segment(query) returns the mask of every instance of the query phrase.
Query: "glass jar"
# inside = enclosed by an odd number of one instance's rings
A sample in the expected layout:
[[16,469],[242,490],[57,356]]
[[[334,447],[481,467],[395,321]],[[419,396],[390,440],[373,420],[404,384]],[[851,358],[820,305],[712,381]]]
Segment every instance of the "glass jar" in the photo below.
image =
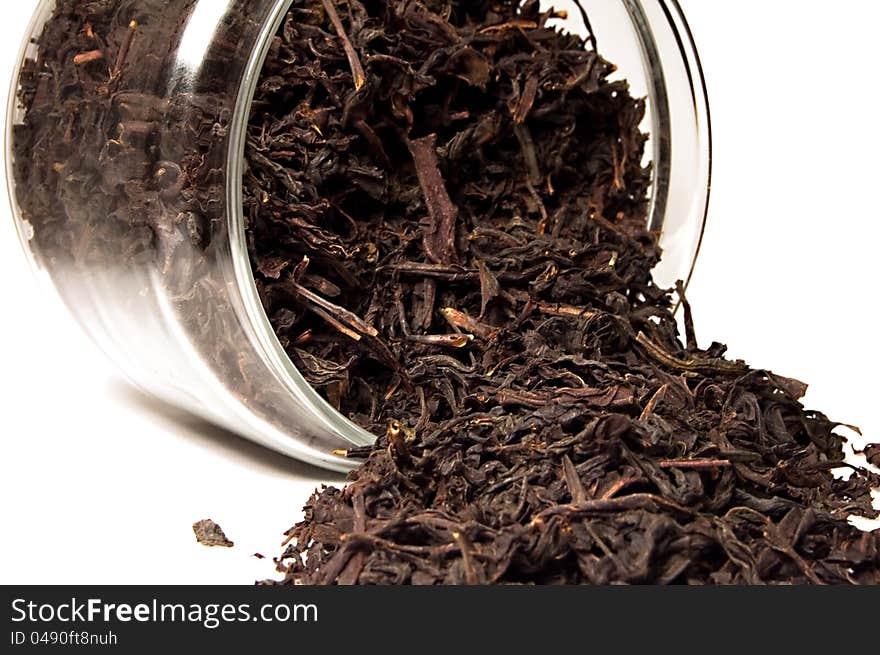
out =
[[[131,381],[146,392],[280,452],[329,469],[346,470],[353,464],[333,452],[372,443],[374,437],[338,413],[309,385],[284,352],[261,305],[248,257],[242,201],[243,152],[250,106],[263,63],[291,0],[42,0],[33,20],[14,81],[7,121],[7,176],[20,238],[39,275],[52,285],[82,326]],[[603,57],[616,63],[636,95],[648,98],[645,130],[651,134],[647,156],[654,163],[649,226],[660,233],[665,256],[655,273],[662,286],[689,277],[697,254],[707,209],[711,162],[710,116],[698,57],[683,13],[675,0],[583,0],[583,14],[572,0],[556,0],[555,8],[568,10],[564,28],[594,35]],[[77,79],[65,79],[58,64],[66,56],[77,64],[106,66],[107,83],[87,90],[98,101],[82,103],[83,90]],[[99,35],[82,18],[89,11],[106,29]],[[78,30],[79,49],[69,48],[71,30]],[[76,102],[76,109],[57,112],[58,103]]]

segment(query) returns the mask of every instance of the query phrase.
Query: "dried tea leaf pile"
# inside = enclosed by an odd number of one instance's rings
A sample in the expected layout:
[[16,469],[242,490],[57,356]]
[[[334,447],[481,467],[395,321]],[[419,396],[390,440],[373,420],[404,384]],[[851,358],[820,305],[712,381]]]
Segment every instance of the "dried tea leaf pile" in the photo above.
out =
[[[645,228],[651,171],[644,163],[643,105],[598,54],[596,40],[560,33],[536,1],[498,0],[294,0],[268,54],[248,126],[243,199],[255,276],[266,311],[290,358],[332,405],[381,437],[375,448],[347,453],[364,459],[344,490],[327,488],[312,497],[279,562],[286,583],[880,583],[880,532],[864,533],[847,522],[850,515],[877,517],[870,497],[880,478],[868,469],[851,467],[841,479],[846,442],[825,415],[803,408],[804,384],[725,359],[724,346],[698,347],[686,301],[684,344],[679,337],[672,308],[684,296],[655,286],[650,272],[661,256],[656,235]],[[224,177],[231,108],[258,23],[252,0],[231,1],[193,86],[177,78],[180,32],[197,6],[190,0],[58,0],[20,73],[21,118],[12,129],[13,175],[22,218],[32,231],[31,247],[68,292],[84,281],[101,308],[118,277],[144,275],[144,292],[156,289],[199,355],[233,395],[271,409],[234,334],[234,308],[220,302],[227,280],[215,264],[228,245]],[[194,525],[198,540],[230,545],[215,523]],[[871,444],[862,453],[876,466],[880,447]]]
[[343,489],[326,488],[312,497],[279,562],[287,583],[880,583],[880,532],[864,533],[848,523],[849,515],[875,517],[870,492],[880,481],[871,471],[851,467],[844,479],[831,474],[843,464],[845,439],[834,432],[837,424],[800,404],[806,385],[726,359],[724,345],[698,347],[685,298],[686,343],[680,341],[672,309],[679,298],[653,284],[650,273],[660,255],[656,236],[645,229],[650,170],[642,165],[646,137],[638,130],[646,109],[595,50],[595,41],[555,31],[536,2],[421,0],[295,0],[273,44],[259,85],[249,130],[244,196],[253,261],[263,302],[281,341],[308,380],[340,411],[382,436],[374,449],[348,453],[366,458]]

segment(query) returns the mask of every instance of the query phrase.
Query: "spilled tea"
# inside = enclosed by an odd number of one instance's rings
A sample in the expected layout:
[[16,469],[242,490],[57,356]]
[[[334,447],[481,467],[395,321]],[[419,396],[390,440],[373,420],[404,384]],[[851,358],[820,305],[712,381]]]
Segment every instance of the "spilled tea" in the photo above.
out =
[[[880,583],[880,534],[862,532],[848,523],[849,515],[876,516],[870,493],[879,477],[844,464],[844,441],[828,418],[801,405],[806,385],[726,358],[724,345],[699,348],[682,284],[676,297],[652,283],[651,270],[661,256],[656,237],[645,228],[651,168],[644,166],[643,101],[632,97],[626,83],[608,79],[615,68],[597,53],[595,40],[558,32],[536,2],[339,2],[295,1],[266,61],[249,128],[245,200],[254,268],[264,306],[283,345],[304,375],[338,410],[381,437],[375,448],[348,451],[350,457],[366,457],[343,490],[328,487],[312,496],[303,522],[292,528],[280,566],[287,583],[390,584],[581,583]],[[681,301],[686,341],[681,344],[673,309]],[[850,468],[845,479],[832,475],[837,468]]]

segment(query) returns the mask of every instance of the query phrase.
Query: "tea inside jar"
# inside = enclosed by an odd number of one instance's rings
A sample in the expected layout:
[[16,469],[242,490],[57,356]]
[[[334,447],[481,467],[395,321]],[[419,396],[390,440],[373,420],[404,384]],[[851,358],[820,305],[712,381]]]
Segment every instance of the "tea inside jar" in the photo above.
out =
[[[497,396],[492,379],[512,376],[507,394],[530,388],[528,368],[552,363],[557,355],[532,361],[527,355],[547,337],[563,350],[586,355],[602,345],[584,343],[582,321],[624,304],[650,287],[650,271],[660,256],[655,236],[645,229],[651,170],[643,164],[646,136],[640,130],[646,103],[631,96],[625,81],[607,81],[614,69],[584,39],[547,26],[557,14],[519,3],[470,3],[434,13],[430,4],[295,2],[274,42],[254,99],[247,143],[244,206],[261,299],[281,342],[306,379],[343,413],[367,429],[382,434],[393,419],[424,431],[456,416],[480,395]],[[564,375],[546,385],[569,385]]]

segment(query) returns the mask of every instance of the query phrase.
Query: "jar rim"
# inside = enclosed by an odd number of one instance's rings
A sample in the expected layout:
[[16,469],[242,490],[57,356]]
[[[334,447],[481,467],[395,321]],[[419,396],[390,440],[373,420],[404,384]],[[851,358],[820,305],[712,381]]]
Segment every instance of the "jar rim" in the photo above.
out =
[[[229,141],[227,153],[227,205],[228,235],[234,276],[242,303],[236,310],[244,313],[238,317],[254,344],[260,348],[265,362],[279,381],[292,393],[307,404],[328,430],[355,446],[369,446],[376,440],[376,436],[356,424],[338,411],[309,384],[285,351],[272,326],[259,296],[247,246],[243,194],[243,178],[247,127],[256,89],[273,39],[281,25],[293,0],[278,0],[264,24],[246,66],[229,126]],[[348,469],[352,467],[351,460],[334,456],[339,468]]]
[[53,3],[45,0],[40,0],[31,17],[18,49],[7,93],[5,112],[5,125],[2,131],[3,165],[8,202],[13,220],[14,227],[24,254],[31,270],[44,286],[51,286],[40,273],[41,269],[34,252],[28,245],[31,238],[32,225],[20,215],[16,200],[15,179],[13,169],[13,159],[11,155],[13,140],[12,132],[19,109],[18,93],[20,69],[30,49],[35,47],[31,40],[31,35],[35,33],[37,26],[45,23],[52,11]]
[[[712,181],[713,144],[710,107],[705,75],[693,33],[678,0],[622,0],[635,26],[642,47],[645,70],[650,73],[648,80],[653,122],[654,178],[649,216],[649,229],[666,234],[663,257],[654,271],[655,283],[672,287],[680,276],[686,289],[694,274],[707,224]],[[679,219],[677,224],[670,223],[670,218]]]

